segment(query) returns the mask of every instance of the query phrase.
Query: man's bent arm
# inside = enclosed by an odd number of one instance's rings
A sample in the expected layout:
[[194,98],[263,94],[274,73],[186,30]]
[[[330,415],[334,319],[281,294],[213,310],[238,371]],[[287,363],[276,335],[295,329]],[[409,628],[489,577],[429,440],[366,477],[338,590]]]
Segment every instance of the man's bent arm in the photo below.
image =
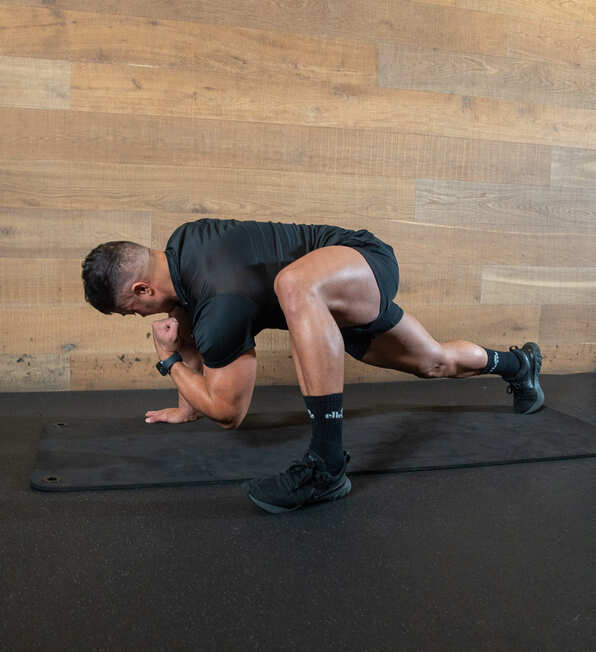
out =
[[235,428],[239,426],[246,415],[250,405],[254,390],[256,378],[257,364],[254,347],[224,367],[216,368],[203,367],[203,376],[191,370],[182,363],[175,363],[172,367],[170,373],[179,391],[193,407],[215,421],[224,428]]

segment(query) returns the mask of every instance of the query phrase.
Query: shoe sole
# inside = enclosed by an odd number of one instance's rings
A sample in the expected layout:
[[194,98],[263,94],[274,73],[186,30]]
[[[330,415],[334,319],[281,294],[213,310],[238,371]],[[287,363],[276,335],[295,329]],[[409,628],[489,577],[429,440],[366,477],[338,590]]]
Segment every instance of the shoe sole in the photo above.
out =
[[524,414],[531,414],[536,412],[544,405],[544,394],[539,382],[539,374],[541,369],[542,359],[542,355],[540,349],[536,343],[532,342],[527,342],[521,349],[532,354],[535,362],[532,381],[537,392],[537,398],[536,400],[529,409],[522,412]]
[[295,511],[306,505],[322,502],[336,500],[345,496],[351,492],[351,480],[346,476],[346,480],[343,484],[336,488],[309,500],[302,504],[294,507],[289,508],[267,503],[258,499],[250,493],[247,494],[251,501],[256,505],[265,511],[275,514]]

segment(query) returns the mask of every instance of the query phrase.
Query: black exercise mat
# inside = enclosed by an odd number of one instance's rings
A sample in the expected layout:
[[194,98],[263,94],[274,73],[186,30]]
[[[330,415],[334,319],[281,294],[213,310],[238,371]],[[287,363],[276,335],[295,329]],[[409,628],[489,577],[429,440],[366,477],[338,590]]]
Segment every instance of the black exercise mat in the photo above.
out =
[[[47,424],[43,431],[31,483],[32,488],[47,491],[64,491],[223,483],[268,475],[284,470],[292,460],[301,458],[310,440],[310,425],[304,412],[249,414],[239,430],[223,430],[207,419],[185,424],[145,424],[142,417],[121,419],[77,419]],[[348,473],[398,472],[577,458],[596,456],[596,426],[549,408],[528,416],[512,413],[509,408],[449,407],[388,408],[383,407],[344,411],[344,444],[352,457]]]

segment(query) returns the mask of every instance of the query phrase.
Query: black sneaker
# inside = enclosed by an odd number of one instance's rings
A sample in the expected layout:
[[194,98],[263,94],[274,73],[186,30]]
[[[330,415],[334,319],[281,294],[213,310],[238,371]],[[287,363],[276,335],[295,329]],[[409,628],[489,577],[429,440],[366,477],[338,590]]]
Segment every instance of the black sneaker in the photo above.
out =
[[287,471],[274,476],[248,481],[244,486],[248,496],[257,506],[271,513],[278,513],[295,510],[305,505],[325,501],[334,500],[345,496],[351,491],[351,483],[345,472],[350,459],[349,454],[344,450],[344,462],[342,467],[334,476],[329,472],[323,459],[310,449],[304,456],[302,460],[293,462]]
[[536,343],[526,342],[521,349],[513,345],[509,350],[517,356],[521,364],[519,372],[515,376],[503,379],[509,383],[508,392],[513,393],[514,401],[514,410],[519,413],[528,414],[538,411],[544,403],[544,394],[539,382],[539,374],[541,369],[542,357],[540,349]]

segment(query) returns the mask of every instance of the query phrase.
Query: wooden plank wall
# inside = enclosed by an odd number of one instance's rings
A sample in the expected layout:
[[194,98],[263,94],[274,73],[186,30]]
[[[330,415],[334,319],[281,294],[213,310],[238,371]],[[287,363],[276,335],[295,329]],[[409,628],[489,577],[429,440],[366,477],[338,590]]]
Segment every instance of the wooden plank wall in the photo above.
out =
[[[80,263],[90,249],[107,240],[128,239],[161,249],[178,223],[206,216],[333,224],[371,230],[395,247],[403,272],[398,301],[440,341],[463,337],[497,349],[535,339],[543,346],[546,372],[579,372],[596,370],[596,10],[594,0],[229,0],[152,2],[148,0],[0,0],[0,311],[1,315],[0,390],[11,391],[171,387],[171,381],[157,376],[149,320],[102,316],[83,302]],[[267,331],[258,335],[259,383],[296,383],[286,331]],[[346,381],[398,380],[409,376],[364,366],[347,358]]]

